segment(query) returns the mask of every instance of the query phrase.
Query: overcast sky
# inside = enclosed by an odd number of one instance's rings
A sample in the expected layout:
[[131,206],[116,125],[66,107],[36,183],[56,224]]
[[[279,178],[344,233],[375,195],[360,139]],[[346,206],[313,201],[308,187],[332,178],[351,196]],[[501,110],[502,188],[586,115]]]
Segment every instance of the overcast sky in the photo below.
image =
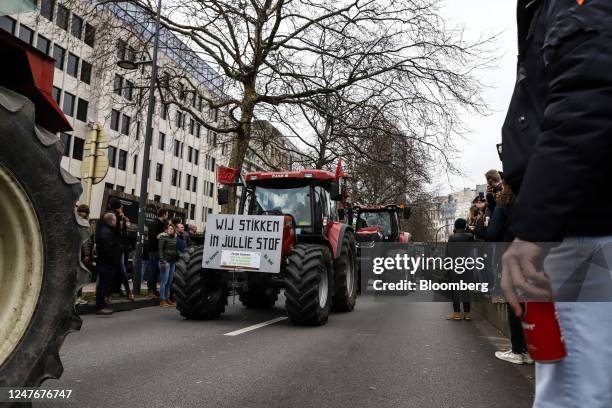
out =
[[450,186],[446,177],[438,179],[432,188],[441,194],[460,190],[466,187],[473,187],[477,184],[484,184],[484,173],[491,168],[502,169],[496,150],[495,145],[501,141],[501,129],[514,85],[517,48],[516,31],[516,1],[508,0],[445,0],[445,6],[443,13],[450,25],[461,25],[465,27],[465,37],[475,39],[484,36],[501,33],[499,40],[495,43],[495,49],[501,58],[495,63],[496,67],[483,73],[482,81],[488,86],[483,96],[490,106],[491,114],[485,117],[472,115],[466,115],[464,122],[469,130],[464,140],[458,140],[457,145],[462,150],[458,158],[457,167],[463,171],[463,176],[451,177]]

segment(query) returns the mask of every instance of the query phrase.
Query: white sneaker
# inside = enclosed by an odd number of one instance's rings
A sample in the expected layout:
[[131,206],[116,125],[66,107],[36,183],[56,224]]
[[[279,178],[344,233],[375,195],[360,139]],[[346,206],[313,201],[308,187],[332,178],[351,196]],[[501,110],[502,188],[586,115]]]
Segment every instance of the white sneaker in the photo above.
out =
[[501,360],[502,360],[516,364],[524,364],[525,362],[524,358],[522,354],[513,353],[511,349],[507,351],[496,351],[495,353],[495,357]]
[[524,352],[526,353],[522,353],[524,363],[527,364],[534,364],[534,360],[529,356],[528,352]]

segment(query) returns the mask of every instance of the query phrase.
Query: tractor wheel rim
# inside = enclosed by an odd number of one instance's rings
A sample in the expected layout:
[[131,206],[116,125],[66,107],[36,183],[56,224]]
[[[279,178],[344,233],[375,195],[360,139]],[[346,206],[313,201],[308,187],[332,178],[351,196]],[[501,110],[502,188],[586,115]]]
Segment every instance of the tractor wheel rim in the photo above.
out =
[[322,267],[320,270],[320,277],[318,290],[319,294],[319,304],[321,308],[325,307],[327,303],[329,282],[328,279],[328,272],[326,267]]
[[0,340],[0,366],[4,363],[13,352],[25,334],[36,309],[42,286],[44,271],[44,253],[41,228],[34,207],[20,183],[4,165],[0,162],[0,222],[2,232],[0,242]]
[[349,259],[346,266],[346,279],[347,293],[349,297],[351,296],[353,292],[354,282],[354,267],[352,259]]

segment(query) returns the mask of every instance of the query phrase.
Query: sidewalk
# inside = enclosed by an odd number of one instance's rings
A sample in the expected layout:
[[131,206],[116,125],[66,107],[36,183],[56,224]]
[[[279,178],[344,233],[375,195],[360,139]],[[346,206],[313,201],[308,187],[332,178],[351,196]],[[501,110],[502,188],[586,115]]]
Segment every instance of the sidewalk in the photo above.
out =
[[[134,301],[129,300],[122,296],[113,294],[111,303],[107,306],[115,312],[132,310],[146,307],[159,306],[159,300],[146,298],[147,290],[143,289],[140,294],[136,296]],[[95,312],[95,291],[96,283],[89,283],[83,287],[83,298],[89,302],[84,305],[75,305],[76,311],[79,315],[92,314]],[[132,288],[132,283],[130,280],[130,288]]]

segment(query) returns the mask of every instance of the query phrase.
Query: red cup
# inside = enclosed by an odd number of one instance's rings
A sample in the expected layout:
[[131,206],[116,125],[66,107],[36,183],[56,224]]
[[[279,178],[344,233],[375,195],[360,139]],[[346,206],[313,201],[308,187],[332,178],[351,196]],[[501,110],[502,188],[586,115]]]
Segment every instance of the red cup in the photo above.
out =
[[526,302],[522,321],[522,325],[529,354],[532,359],[540,363],[548,363],[560,361],[567,356],[567,353],[555,307],[554,302]]

